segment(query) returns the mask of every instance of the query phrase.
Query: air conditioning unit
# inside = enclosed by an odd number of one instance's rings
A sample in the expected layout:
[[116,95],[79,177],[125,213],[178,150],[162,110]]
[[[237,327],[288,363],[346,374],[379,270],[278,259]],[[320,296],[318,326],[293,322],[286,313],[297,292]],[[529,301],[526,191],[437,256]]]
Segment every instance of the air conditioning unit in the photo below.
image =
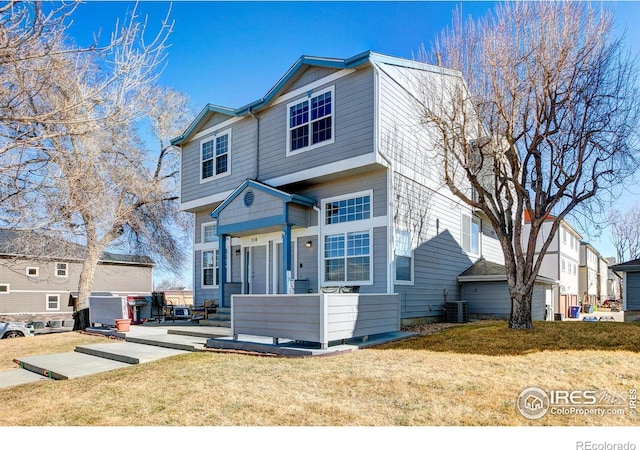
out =
[[446,316],[446,322],[451,323],[464,323],[468,322],[468,302],[464,301],[458,301],[454,302],[445,302]]

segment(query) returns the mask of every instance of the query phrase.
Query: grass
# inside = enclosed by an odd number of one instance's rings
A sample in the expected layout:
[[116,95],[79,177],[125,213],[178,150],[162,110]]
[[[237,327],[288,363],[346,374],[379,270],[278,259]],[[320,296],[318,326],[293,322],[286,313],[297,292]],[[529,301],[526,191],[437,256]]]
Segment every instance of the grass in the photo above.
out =
[[[35,383],[2,390],[3,408],[0,414],[0,425],[68,425],[97,426],[121,425],[240,426],[294,426],[305,425],[346,426],[397,425],[401,426],[534,425],[604,425],[617,426],[638,425],[638,419],[630,416],[547,416],[535,421],[525,419],[516,410],[516,399],[523,389],[534,386],[547,390],[556,389],[625,392],[640,385],[640,352],[640,324],[614,323],[538,323],[533,331],[512,332],[503,321],[451,327],[441,332],[375,348],[325,358],[277,358],[213,352],[191,353],[75,380]],[[0,342],[0,362],[17,356],[14,345],[38,344],[34,351],[49,353],[48,341],[60,350],[63,340],[75,341],[95,338],[74,333]]]

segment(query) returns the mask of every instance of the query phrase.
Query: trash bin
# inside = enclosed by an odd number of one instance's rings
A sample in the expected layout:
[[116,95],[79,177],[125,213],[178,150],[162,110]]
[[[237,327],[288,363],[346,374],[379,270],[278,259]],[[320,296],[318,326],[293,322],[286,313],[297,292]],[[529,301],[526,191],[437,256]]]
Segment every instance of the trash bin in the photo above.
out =
[[572,318],[579,318],[580,308],[580,306],[571,306],[570,309],[569,316]]
[[583,304],[583,310],[581,310],[585,313],[590,314],[594,312],[594,306],[591,304]]

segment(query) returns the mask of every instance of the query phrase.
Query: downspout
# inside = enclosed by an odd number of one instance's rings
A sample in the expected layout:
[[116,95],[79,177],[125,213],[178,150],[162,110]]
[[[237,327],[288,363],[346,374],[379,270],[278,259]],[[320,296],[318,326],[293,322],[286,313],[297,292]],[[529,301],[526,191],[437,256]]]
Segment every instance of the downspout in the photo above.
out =
[[323,271],[322,267],[323,261],[322,253],[323,249],[322,234],[322,218],[321,209],[314,205],[313,208],[317,213],[317,220],[318,224],[317,228],[318,230],[317,247],[317,292],[320,293],[323,281],[322,277]]
[[395,281],[394,226],[394,201],[393,197],[394,179],[394,170],[392,161],[382,153],[380,146],[379,93],[379,69],[373,60],[371,64],[374,71],[375,78],[374,85],[374,109],[376,112],[374,118],[374,146],[376,153],[388,164],[387,185],[387,198],[388,208],[387,215],[388,219],[387,230],[387,253],[388,257],[387,272],[387,293],[391,294],[395,292]]
[[250,107],[249,111],[249,115],[256,120],[256,156],[255,161],[256,163],[255,176],[254,180],[259,181],[260,171],[260,120],[253,112]]

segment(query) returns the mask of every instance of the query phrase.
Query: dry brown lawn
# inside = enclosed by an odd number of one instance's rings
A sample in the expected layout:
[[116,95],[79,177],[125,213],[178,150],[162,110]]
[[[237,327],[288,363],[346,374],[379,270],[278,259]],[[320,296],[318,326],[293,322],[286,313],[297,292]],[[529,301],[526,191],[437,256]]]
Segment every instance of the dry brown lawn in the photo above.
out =
[[[413,426],[489,425],[493,426],[554,425],[630,426],[640,422],[629,414],[613,416],[548,415],[536,421],[525,419],[516,411],[516,399],[523,389],[534,386],[547,390],[593,390],[621,393],[640,386],[638,343],[640,339],[640,324],[539,323],[532,332],[512,332],[501,321],[448,328],[440,332],[380,347],[330,357],[300,358],[259,357],[239,354],[205,352],[187,354],[97,375],[73,380],[35,383],[2,390],[3,406],[0,416],[1,425],[80,425],[84,426],[139,425],[219,426],[224,425],[279,426],[319,425],[332,426],[408,425]],[[37,342],[40,353],[50,353],[43,338],[11,340],[10,346]],[[17,355],[2,340],[0,344],[0,362]],[[74,333],[66,333],[70,340],[96,339]],[[57,341],[65,338],[53,335],[46,339]]]

